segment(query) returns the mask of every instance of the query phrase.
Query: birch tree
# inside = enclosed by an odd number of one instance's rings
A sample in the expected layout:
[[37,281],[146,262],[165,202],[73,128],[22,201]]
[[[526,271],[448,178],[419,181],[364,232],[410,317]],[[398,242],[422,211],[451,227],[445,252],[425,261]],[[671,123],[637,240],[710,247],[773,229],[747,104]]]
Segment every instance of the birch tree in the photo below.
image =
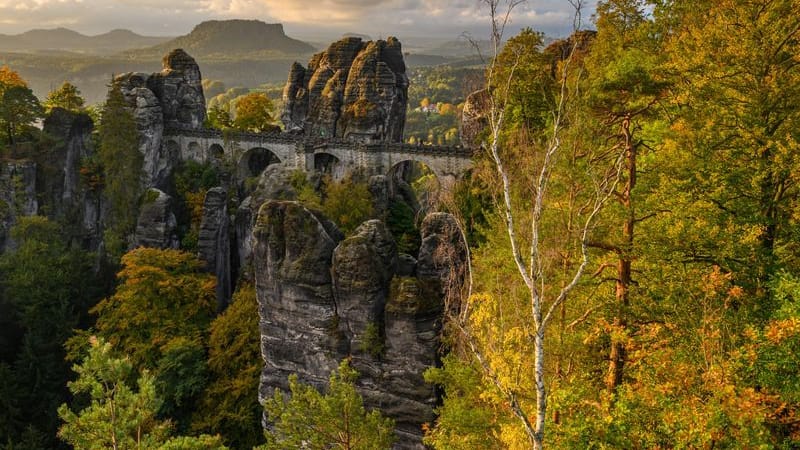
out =
[[[499,187],[498,201],[516,274],[524,287],[526,308],[513,312],[527,322],[522,338],[491,342],[478,328],[487,318],[469,317],[461,328],[468,346],[484,371],[484,377],[492,382],[522,426],[532,449],[543,449],[547,414],[546,345],[547,331],[562,306],[579,283],[589,264],[589,240],[596,218],[618,184],[624,154],[620,152],[603,152],[584,147],[578,140],[566,141],[567,126],[578,127],[570,113],[575,99],[581,95],[577,81],[582,77],[577,55],[586,42],[587,35],[577,32],[580,26],[581,0],[569,0],[575,12],[572,37],[564,41],[551,52],[550,83],[539,83],[540,96],[548,111],[541,127],[529,129],[525,127],[510,133],[509,118],[511,102],[522,61],[530,50],[509,45],[502,49],[504,32],[514,9],[523,3],[519,0],[483,0],[490,13],[493,56],[486,70],[488,98],[488,137],[486,147]],[[508,377],[486,354],[518,341],[529,353],[519,356],[513,348],[507,355],[533,361],[530,372],[519,376],[533,379],[535,397],[532,402],[526,399],[517,376]],[[567,264],[553,264],[555,254],[574,255]],[[566,167],[573,173],[567,174],[557,172]],[[555,192],[555,177],[562,188]]]

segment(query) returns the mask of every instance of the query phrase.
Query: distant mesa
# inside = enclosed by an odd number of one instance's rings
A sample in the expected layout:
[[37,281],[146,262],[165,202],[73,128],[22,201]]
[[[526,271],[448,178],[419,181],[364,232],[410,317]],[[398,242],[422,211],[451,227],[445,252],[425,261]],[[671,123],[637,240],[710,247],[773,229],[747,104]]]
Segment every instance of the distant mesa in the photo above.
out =
[[285,33],[282,24],[270,24],[257,20],[218,20],[206,21],[199,24],[188,34],[150,48],[132,52],[137,55],[145,53],[158,56],[175,48],[182,48],[196,57],[201,57],[213,55],[222,56],[227,56],[258,53],[272,53],[280,55],[295,55],[312,53],[315,49],[308,43],[288,37]]

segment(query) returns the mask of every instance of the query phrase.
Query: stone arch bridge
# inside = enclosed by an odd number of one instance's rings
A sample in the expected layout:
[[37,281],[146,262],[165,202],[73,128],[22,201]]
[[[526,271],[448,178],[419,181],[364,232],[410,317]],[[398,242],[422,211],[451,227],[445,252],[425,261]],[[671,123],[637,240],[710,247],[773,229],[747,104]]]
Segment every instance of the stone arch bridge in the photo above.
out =
[[316,170],[330,173],[334,179],[340,179],[350,173],[361,171],[366,175],[388,174],[397,164],[407,161],[424,163],[441,180],[455,180],[472,166],[472,149],[456,146],[434,146],[393,143],[363,143],[334,139],[315,140],[283,133],[259,134],[202,129],[166,129],[163,135],[162,144],[168,155],[178,155],[182,161],[191,160],[202,163],[224,158],[236,164],[236,175],[241,179],[259,175],[269,164],[280,164],[287,168],[308,171]]

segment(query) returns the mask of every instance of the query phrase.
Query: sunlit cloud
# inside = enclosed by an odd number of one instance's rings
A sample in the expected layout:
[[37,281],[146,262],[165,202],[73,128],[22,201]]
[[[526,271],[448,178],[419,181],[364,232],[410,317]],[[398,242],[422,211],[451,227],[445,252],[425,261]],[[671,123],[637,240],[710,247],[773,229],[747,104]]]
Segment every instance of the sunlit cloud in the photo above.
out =
[[[97,34],[116,28],[128,28],[143,34],[178,35],[188,33],[193,26],[205,20],[216,19],[245,18],[284,23],[288,32],[302,35],[356,32],[378,36],[399,35],[456,37],[466,31],[476,36],[488,32],[487,12],[480,0],[189,0],[0,0],[0,33],[17,33],[34,28],[66,26],[88,34]],[[531,0],[515,10],[509,25],[512,32],[524,27],[532,27],[551,35],[566,35],[572,23],[572,14],[568,2],[561,0]],[[583,17],[591,16],[593,1]]]

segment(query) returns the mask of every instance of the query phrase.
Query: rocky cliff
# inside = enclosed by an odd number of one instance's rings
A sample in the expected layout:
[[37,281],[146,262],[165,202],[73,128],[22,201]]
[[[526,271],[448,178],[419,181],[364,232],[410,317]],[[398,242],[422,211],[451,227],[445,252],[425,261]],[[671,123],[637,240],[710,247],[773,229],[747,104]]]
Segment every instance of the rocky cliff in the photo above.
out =
[[316,137],[338,137],[363,141],[402,141],[407,102],[408,80],[400,42],[392,36],[385,41],[363,41],[357,37],[348,37],[334,43],[326,50],[313,56],[306,68],[296,62],[290,70],[288,80],[283,95],[284,108],[281,115],[286,130]]
[[0,161],[0,253],[14,247],[14,243],[10,239],[9,232],[19,217],[35,215],[38,211],[38,204],[36,194],[36,181],[37,167],[34,162],[25,160],[19,161]]
[[[197,236],[197,252],[209,272],[216,274],[219,309],[225,308],[237,279],[255,279],[259,308],[263,363],[260,396],[271,396],[275,388],[288,389],[288,376],[296,373],[301,381],[322,387],[342,359],[349,357],[361,376],[357,385],[368,407],[378,408],[397,421],[398,449],[421,449],[422,424],[433,421],[437,394],[423,379],[423,371],[437,363],[440,346],[439,337],[448,293],[466,258],[453,218],[445,214],[432,214],[423,222],[419,255],[399,254],[394,238],[380,220],[366,221],[347,239],[328,218],[289,199],[295,198],[291,171],[277,164],[264,169],[254,186],[244,190],[240,173],[235,171],[219,176],[216,187],[206,189]],[[408,85],[400,44],[396,39],[372,42],[347,37],[312,58],[307,69],[295,63],[285,90],[287,128],[310,136],[340,137],[366,141],[398,141],[402,138]],[[181,198],[174,180],[186,158],[161,140],[165,128],[198,129],[205,116],[199,70],[192,57],[177,49],[164,58],[164,71],[154,74],[128,73],[114,79],[134,113],[140,137],[140,150],[144,156],[144,186],[149,188],[140,209],[134,244],[161,248],[178,246],[176,231],[187,224],[176,224]],[[383,218],[396,197],[415,206],[414,192],[380,174],[367,180],[377,215]],[[224,165],[215,160],[206,162],[224,171]]]
[[351,357],[352,365],[362,374],[357,385],[368,407],[379,408],[396,421],[399,440],[396,449],[421,449],[422,424],[433,420],[436,397],[433,387],[425,383],[422,376],[425,369],[436,364],[449,272],[444,269],[440,255],[448,255],[447,268],[463,266],[464,253],[447,232],[453,219],[446,215],[432,215],[426,221],[419,263],[407,255],[399,255],[393,238],[381,221],[373,220],[364,223],[346,240],[332,223],[319,214],[292,201],[268,201],[260,209],[254,231],[255,243],[253,255],[264,363],[260,391],[262,399],[271,395],[275,388],[288,389],[287,377],[295,372],[301,381],[321,387],[342,359]]
[[139,143],[140,150],[144,157],[143,167],[146,186],[163,188],[175,162],[176,155],[170,155],[162,146],[162,136],[165,128],[182,129],[198,129],[202,127],[206,116],[205,103],[200,70],[194,59],[181,49],[176,49],[164,56],[162,61],[163,71],[151,74],[133,72],[120,75],[114,79],[114,84],[119,86],[134,114],[140,138]]

